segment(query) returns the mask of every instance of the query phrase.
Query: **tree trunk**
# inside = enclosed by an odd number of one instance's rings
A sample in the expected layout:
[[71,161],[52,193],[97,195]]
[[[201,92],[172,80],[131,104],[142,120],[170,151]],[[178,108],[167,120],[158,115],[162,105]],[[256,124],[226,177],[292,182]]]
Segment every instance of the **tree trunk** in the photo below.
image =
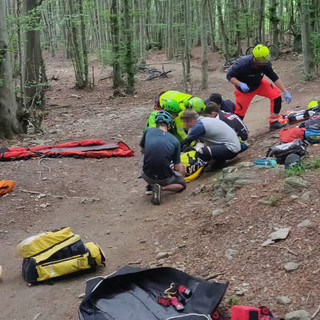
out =
[[209,0],[208,3],[208,9],[210,25],[211,33],[210,31],[211,43],[211,50],[214,52],[218,51],[219,49],[215,41],[215,32],[216,34],[215,25],[215,2],[213,6],[211,0]]
[[301,21],[301,31],[302,43],[302,47],[304,66],[304,72],[306,80],[311,80],[314,76],[314,72],[313,53],[313,49],[311,43],[311,21],[310,16],[311,4],[311,0],[302,0],[299,4],[300,17]]
[[12,85],[12,73],[10,59],[10,51],[8,48],[8,34],[5,14],[6,10],[4,1],[0,1],[0,136],[4,138],[12,138],[13,134],[19,133],[23,133],[23,122],[25,121],[22,114],[18,115],[18,108],[15,97],[14,93],[14,89]]
[[88,85],[88,68],[86,47],[82,47],[86,40],[82,38],[85,37],[83,25],[82,18],[80,17],[80,31],[78,27],[79,23],[79,20],[76,21],[81,14],[80,13],[82,9],[82,5],[81,0],[78,6],[75,6],[73,0],[67,0],[67,23],[68,35],[71,51],[71,56],[75,72],[76,86],[78,89],[82,89]]
[[134,94],[134,74],[135,74],[134,70],[135,64],[133,54],[133,46],[132,23],[132,17],[130,13],[131,6],[130,5],[128,0],[123,0],[124,20],[124,28],[125,28],[124,32],[125,38],[125,69],[127,74],[127,78],[126,93],[131,95]]
[[82,71],[84,82],[84,87],[86,87],[89,85],[88,74],[88,52],[86,38],[86,30],[85,25],[83,8],[83,4],[82,0],[78,0],[79,2],[80,23],[81,38],[82,60],[82,64],[83,66]]
[[168,60],[172,60],[174,55],[173,44],[173,11],[174,13],[173,6],[173,0],[168,0],[167,17],[167,58]]
[[119,30],[118,9],[117,2],[116,0],[112,0],[110,11],[111,11],[111,15],[110,19],[111,23],[111,37],[112,41],[113,61],[112,65],[113,67],[113,88],[117,88],[123,84],[122,77],[121,79],[120,57],[120,45]]
[[272,42],[274,45],[278,45],[279,43],[279,31],[278,24],[280,20],[278,17],[277,11],[277,7],[278,5],[277,0],[270,0],[269,10],[270,24],[271,29],[272,33]]
[[208,53],[207,32],[207,2],[209,0],[201,0],[200,7],[201,5],[201,36],[202,56],[202,74],[201,89],[206,89],[208,85],[208,57],[207,59]]
[[145,4],[144,0],[139,0],[139,14],[140,30],[139,34],[140,50],[140,62],[143,64],[145,64],[146,60],[146,32],[145,13],[145,8],[146,4]]
[[227,36],[226,33],[224,25],[222,10],[221,5],[221,0],[217,0],[217,9],[219,25],[221,35],[221,39],[223,44],[223,47],[224,55],[226,59],[230,58],[229,47],[229,41]]
[[264,25],[265,7],[265,0],[260,0],[259,14],[258,29],[258,36],[260,40],[260,43],[264,43],[265,42]]
[[40,67],[43,63],[40,41],[40,32],[38,28],[40,22],[41,14],[37,9],[39,2],[36,0],[30,0],[26,1],[23,1],[25,14],[30,18],[29,25],[29,29],[25,31],[24,54],[24,64],[25,64],[23,81],[24,87],[24,102],[27,109],[44,105],[44,92],[45,86],[43,86],[44,79],[42,79],[43,71]]

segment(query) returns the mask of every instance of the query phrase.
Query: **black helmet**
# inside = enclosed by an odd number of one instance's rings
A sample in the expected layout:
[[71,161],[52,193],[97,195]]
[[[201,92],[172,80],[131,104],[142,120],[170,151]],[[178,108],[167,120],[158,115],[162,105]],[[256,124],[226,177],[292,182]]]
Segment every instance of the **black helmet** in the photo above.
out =
[[155,117],[155,122],[158,123],[162,123],[160,122],[164,123],[173,125],[172,124],[172,120],[171,115],[168,111],[163,110],[159,110]]

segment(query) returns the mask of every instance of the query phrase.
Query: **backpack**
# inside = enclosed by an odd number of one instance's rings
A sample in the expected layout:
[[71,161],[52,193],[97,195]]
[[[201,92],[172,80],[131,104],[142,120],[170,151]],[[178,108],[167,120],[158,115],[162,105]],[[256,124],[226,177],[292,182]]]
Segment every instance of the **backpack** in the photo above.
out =
[[275,157],[278,163],[280,164],[284,164],[286,159],[287,155],[294,153],[300,156],[304,156],[306,153],[306,149],[307,143],[300,139],[297,139],[293,141],[288,143],[281,144],[277,146],[274,146],[268,149],[266,156],[267,157]]
[[281,128],[279,135],[280,140],[282,143],[286,143],[291,142],[297,139],[299,139],[303,140],[304,138],[305,128],[293,127],[291,128]]
[[314,129],[306,129],[305,134],[305,138],[308,142],[313,143],[320,143],[320,130]]
[[305,132],[305,138],[308,142],[313,143],[319,143],[320,141],[320,115],[316,115],[304,122]]
[[72,233],[69,227],[60,229],[60,230],[44,232],[26,239],[19,243],[16,250],[19,256],[23,257],[22,268],[22,275],[25,281],[30,284],[36,284],[40,282],[56,279],[71,274],[95,270],[98,265],[105,265],[105,255],[99,246],[92,242],[84,244],[78,235]]
[[[218,307],[228,287],[228,283],[222,283],[207,281],[190,275],[176,269],[167,267],[159,268],[144,269],[132,267],[124,267],[105,277],[97,277],[89,279],[86,284],[85,295],[79,307],[78,314],[80,320],[107,319],[154,320],[159,319],[192,320],[204,320],[211,319],[211,315]],[[164,295],[166,291],[169,296]]]

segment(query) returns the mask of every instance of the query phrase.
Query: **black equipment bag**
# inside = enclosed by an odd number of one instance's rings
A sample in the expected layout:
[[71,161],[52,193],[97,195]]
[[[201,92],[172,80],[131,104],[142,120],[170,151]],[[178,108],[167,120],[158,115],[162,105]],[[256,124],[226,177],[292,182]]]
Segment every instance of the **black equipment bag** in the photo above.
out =
[[[163,320],[167,319],[174,320],[203,320],[210,319],[209,315],[218,307],[227,289],[228,283],[218,283],[206,281],[187,274],[181,271],[169,267],[149,269],[143,269],[131,267],[124,267],[107,277],[99,277],[87,280],[85,296],[79,307],[79,320],[86,320]],[[178,311],[171,305],[167,306],[158,303],[158,299],[172,283],[178,283],[191,290],[192,295],[184,300],[184,310]]]
[[290,154],[294,153],[300,156],[304,156],[306,153],[306,147],[308,143],[300,139],[297,139],[289,143],[286,143],[271,147],[267,152],[266,157],[272,157],[276,158],[277,162],[280,164],[284,164],[285,162],[286,157]]

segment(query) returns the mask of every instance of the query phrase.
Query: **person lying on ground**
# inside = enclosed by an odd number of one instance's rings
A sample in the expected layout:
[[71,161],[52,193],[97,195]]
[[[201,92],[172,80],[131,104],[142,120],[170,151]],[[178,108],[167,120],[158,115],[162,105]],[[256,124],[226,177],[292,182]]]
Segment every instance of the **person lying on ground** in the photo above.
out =
[[234,113],[235,111],[235,103],[228,99],[223,97],[218,93],[212,93],[208,99],[204,101],[204,102],[206,106],[209,102],[214,102],[218,104],[221,110],[230,113]]
[[[278,76],[273,69],[270,60],[270,53],[268,47],[261,44],[259,44],[253,49],[252,54],[241,58],[231,67],[226,76],[229,82],[235,86],[235,94],[236,102],[235,113],[242,119],[244,118],[250,103],[254,96],[257,95],[265,97],[270,100],[270,108],[269,127],[270,131],[281,128],[285,125],[279,122],[282,103],[281,93],[280,91],[284,92],[284,97],[287,103],[291,102],[291,96]],[[265,75],[273,81],[274,85],[263,78]]]
[[[162,191],[173,193],[180,192],[186,188],[186,182],[183,176],[185,172],[185,166],[181,164],[180,155],[180,143],[169,131],[173,123],[170,113],[161,109],[155,117],[156,127],[147,127],[140,142],[141,151],[143,155],[142,177],[147,183],[147,190],[148,194],[152,193],[151,202],[158,206],[161,202]],[[173,161],[173,170],[170,166]]]
[[186,110],[183,115],[182,118],[185,128],[191,128],[191,129],[187,137],[181,144],[182,149],[185,145],[189,145],[193,140],[199,140],[203,142],[205,146],[197,150],[197,156],[202,160],[210,163],[205,169],[205,171],[212,171],[226,166],[226,160],[230,160],[237,156],[241,149],[240,142],[236,133],[231,127],[217,117],[213,107],[206,107],[203,112],[203,116],[198,116],[194,110]]

